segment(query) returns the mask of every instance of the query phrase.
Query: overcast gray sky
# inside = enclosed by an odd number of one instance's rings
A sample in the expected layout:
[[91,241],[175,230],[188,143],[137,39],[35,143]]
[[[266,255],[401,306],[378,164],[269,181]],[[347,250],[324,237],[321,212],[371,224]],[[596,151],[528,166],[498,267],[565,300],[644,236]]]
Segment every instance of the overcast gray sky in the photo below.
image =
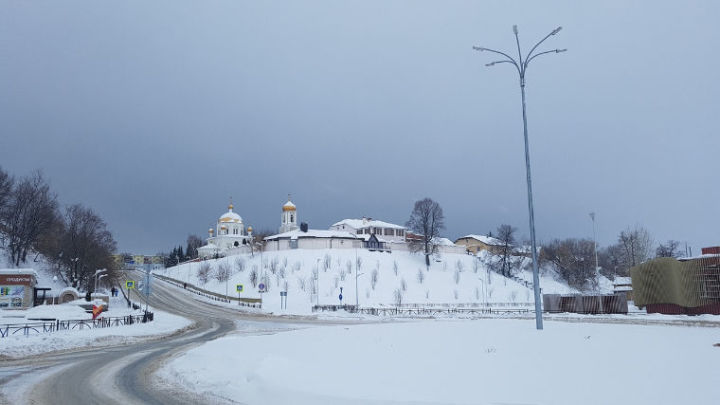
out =
[[108,221],[121,250],[147,254],[169,249],[194,232],[204,237],[233,196],[239,215],[256,228],[277,228],[287,193],[292,193],[301,220],[321,229],[343,218],[367,216],[398,223],[406,222],[415,200],[428,196],[438,201],[445,211],[448,237],[487,232],[506,222],[529,235],[518,75],[507,65],[484,67],[493,57],[472,50],[473,44],[513,51],[512,25],[517,23],[525,50],[559,24],[563,32],[547,41],[547,48],[569,48],[567,53],[536,59],[527,71],[528,114],[538,237],[543,240],[559,237],[592,237],[591,211],[597,212],[598,238],[602,246],[614,241],[620,230],[640,223],[659,241],[678,239],[696,247],[720,244],[718,133],[720,50],[720,1],[513,2],[426,1],[170,1],[76,2],[0,0],[0,166],[17,176],[43,169],[64,204],[79,202],[95,209]]

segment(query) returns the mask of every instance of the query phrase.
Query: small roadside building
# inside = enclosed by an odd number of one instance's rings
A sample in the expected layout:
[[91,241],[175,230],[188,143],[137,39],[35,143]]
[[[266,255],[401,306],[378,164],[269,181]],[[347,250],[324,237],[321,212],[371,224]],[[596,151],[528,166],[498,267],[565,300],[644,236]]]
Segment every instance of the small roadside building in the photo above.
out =
[[31,269],[0,269],[0,309],[25,309],[34,306],[34,292],[37,282],[37,274],[35,270]]

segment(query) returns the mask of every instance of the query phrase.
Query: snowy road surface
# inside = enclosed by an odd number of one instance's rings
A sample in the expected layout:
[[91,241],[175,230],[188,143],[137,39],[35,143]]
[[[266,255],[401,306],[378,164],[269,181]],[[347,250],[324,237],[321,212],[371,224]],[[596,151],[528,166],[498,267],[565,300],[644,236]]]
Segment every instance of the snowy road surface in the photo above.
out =
[[244,314],[233,309],[223,308],[195,300],[192,295],[158,281],[154,286],[151,303],[162,310],[193,319],[196,323],[196,327],[163,339],[113,347],[87,348],[68,352],[37,356],[29,359],[7,360],[0,361],[0,403],[63,404],[191,404],[217,402],[208,395],[194,395],[184,392],[180,396],[177,387],[164,383],[152,375],[163,360],[192,347],[233,332],[243,334],[265,333],[297,327],[296,320],[285,321],[260,315]]

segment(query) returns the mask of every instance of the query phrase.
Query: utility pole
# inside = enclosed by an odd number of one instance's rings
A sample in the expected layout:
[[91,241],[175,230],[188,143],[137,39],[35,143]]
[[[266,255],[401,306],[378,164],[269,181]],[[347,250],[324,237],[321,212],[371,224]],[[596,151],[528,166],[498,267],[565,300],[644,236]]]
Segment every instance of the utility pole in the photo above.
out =
[[503,52],[488,48],[474,46],[473,49],[501,55],[503,59],[486,64],[486,66],[491,66],[502,63],[508,63],[513,65],[516,69],[519,75],[519,82],[521,91],[522,107],[523,127],[525,151],[526,173],[529,219],[532,250],[534,295],[535,301],[536,327],[539,331],[543,329],[541,298],[540,294],[538,261],[537,254],[532,187],[527,122],[525,88],[525,76],[526,70],[530,62],[539,56],[551,53],[556,53],[565,52],[567,49],[556,49],[534,53],[538,46],[551,36],[556,35],[561,29],[561,27],[556,28],[536,44],[533,47],[523,58],[520,46],[518,30],[517,25],[513,25],[513,31],[516,41],[518,56],[518,60]]

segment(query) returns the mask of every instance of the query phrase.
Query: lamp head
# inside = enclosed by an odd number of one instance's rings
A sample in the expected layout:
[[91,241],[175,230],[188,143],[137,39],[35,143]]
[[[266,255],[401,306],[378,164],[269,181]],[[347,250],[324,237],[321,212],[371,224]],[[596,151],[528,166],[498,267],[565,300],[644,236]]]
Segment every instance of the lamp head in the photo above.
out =
[[550,33],[552,34],[550,35],[555,35],[561,31],[562,27],[560,26],[558,27]]
[[517,25],[513,25],[513,32],[516,36],[518,33],[518,29]]

